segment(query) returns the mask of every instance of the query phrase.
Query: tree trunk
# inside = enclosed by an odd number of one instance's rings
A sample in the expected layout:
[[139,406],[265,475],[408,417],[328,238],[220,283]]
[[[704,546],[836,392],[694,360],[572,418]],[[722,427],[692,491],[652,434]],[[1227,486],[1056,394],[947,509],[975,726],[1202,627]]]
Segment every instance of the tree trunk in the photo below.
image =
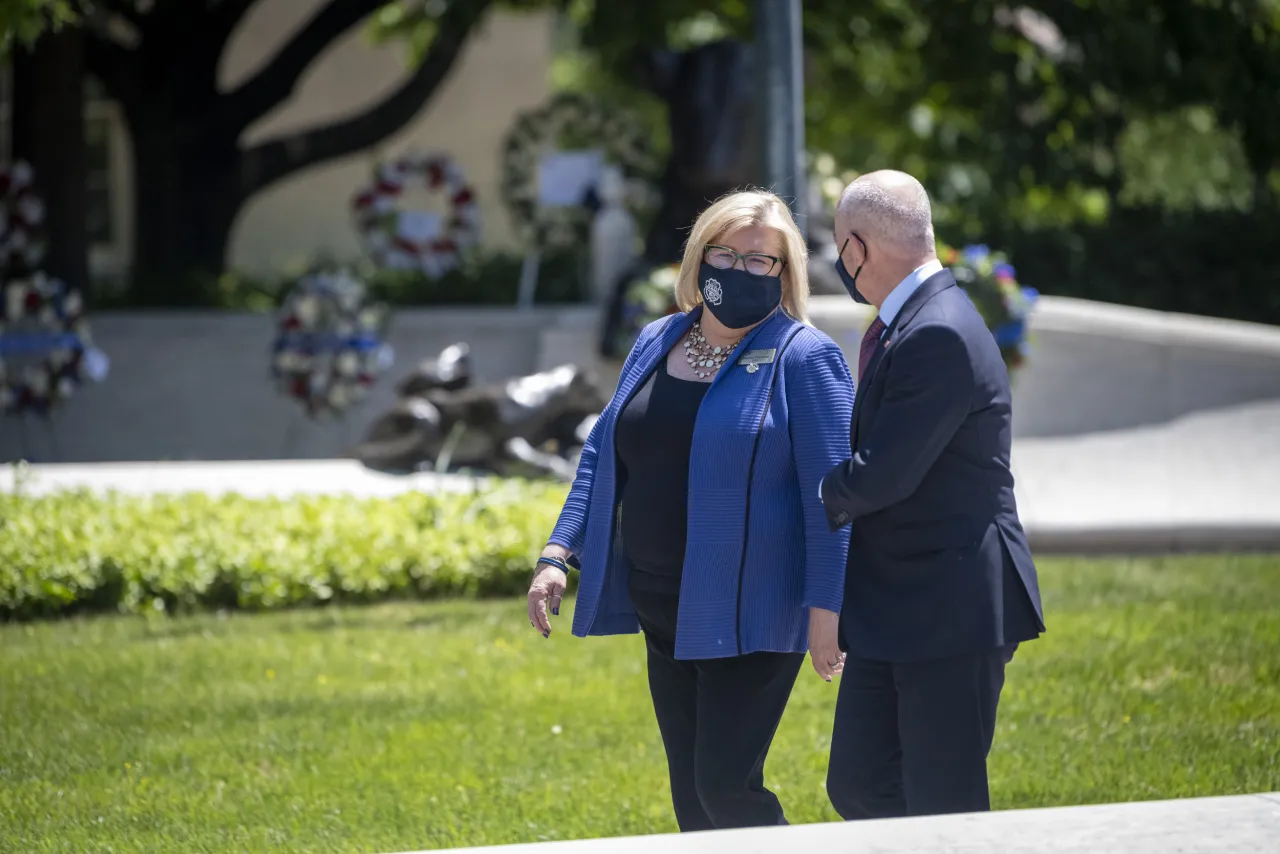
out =
[[233,139],[208,138],[184,145],[173,144],[170,117],[130,117],[134,156],[135,221],[131,296],[142,306],[214,305],[218,275],[223,271],[232,226],[243,200],[240,190],[239,172],[240,154]]
[[86,45],[90,69],[125,112],[133,143],[135,219],[131,297],[142,305],[208,305],[214,303],[216,279],[224,269],[230,232],[240,207],[254,194],[299,171],[369,148],[396,132],[416,116],[447,77],[472,31],[494,0],[450,2],[434,22],[435,36],[425,57],[398,86],[362,112],[324,125],[283,134],[242,151],[238,142],[244,130],[291,98],[307,69],[336,40],[368,18],[380,4],[366,0],[327,0],[253,76],[230,92],[219,91],[217,71],[227,43],[258,0],[223,0],[217,3],[110,3],[111,10],[132,20],[142,39],[128,47],[103,33],[91,33]]
[[41,269],[87,294],[90,284],[88,218],[87,165],[84,106],[84,36],[81,30],[70,27],[41,36],[30,52],[20,49],[14,55],[13,158],[25,160],[34,168],[36,188],[47,206],[44,226],[48,248]]

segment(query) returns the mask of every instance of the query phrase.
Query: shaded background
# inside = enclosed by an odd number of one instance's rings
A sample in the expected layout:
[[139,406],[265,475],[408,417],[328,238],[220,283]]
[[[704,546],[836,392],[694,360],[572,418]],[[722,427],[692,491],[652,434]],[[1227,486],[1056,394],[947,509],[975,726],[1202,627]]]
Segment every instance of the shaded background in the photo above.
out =
[[[667,105],[655,90],[653,56],[728,39],[751,40],[752,5],[746,0],[659,0],[637,3],[453,0],[447,3],[295,0],[75,4],[59,0],[23,0],[6,6],[12,73],[6,97],[11,153],[34,161],[50,206],[51,270],[74,284],[91,285],[98,306],[198,306],[257,309],[318,255],[355,255],[343,194],[379,155],[423,140],[460,158],[480,184],[489,254],[514,249],[494,177],[498,140],[515,114],[556,89],[598,93],[644,117],[660,154],[670,150]],[[940,237],[954,244],[982,241],[1008,252],[1022,279],[1048,293],[1264,322],[1280,322],[1280,265],[1267,243],[1280,229],[1280,6],[1275,0],[997,3],[977,0],[807,0],[803,4],[806,136],[814,188],[848,171],[897,166],[922,178],[936,202]],[[482,293],[514,298],[514,274],[477,263],[460,281],[400,283],[395,298],[405,304],[472,302]],[[692,105],[710,134],[728,121],[724,92]],[[571,300],[582,292],[572,277],[543,276],[541,300]],[[291,208],[302,216],[294,226],[255,227]],[[303,203],[329,208],[327,219],[309,219]],[[297,230],[317,221],[311,243]],[[330,189],[301,195],[301,182]]]

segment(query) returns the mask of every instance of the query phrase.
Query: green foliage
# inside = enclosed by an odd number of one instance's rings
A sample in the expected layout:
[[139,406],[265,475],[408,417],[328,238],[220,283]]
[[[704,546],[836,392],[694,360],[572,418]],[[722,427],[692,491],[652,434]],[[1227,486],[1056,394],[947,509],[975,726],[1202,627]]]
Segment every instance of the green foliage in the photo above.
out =
[[930,190],[940,237],[956,242],[989,242],[1007,249],[1023,280],[1043,292],[1273,323],[1280,322],[1274,283],[1280,279],[1269,244],[1278,227],[1276,204],[1280,192],[1280,2],[1232,2],[1032,2],[1017,8],[984,0],[874,0],[853,6],[836,0],[805,3],[805,39],[811,51],[807,92],[808,142],[846,169],[901,168],[919,176]]
[[[567,636],[572,603],[567,601],[548,641],[530,630],[523,601],[396,604],[261,614],[206,614],[176,619],[97,619],[0,626],[0,850],[8,852],[387,852],[674,832],[665,760],[645,681],[643,640],[636,636],[578,639]],[[1049,633],[1021,647],[1008,670],[989,767],[994,808],[1010,809],[1278,791],[1280,780],[1280,557],[1226,555],[1146,560],[1039,560]],[[823,789],[837,686],[823,683],[805,665],[773,744],[765,774],[793,823],[836,820]]]
[[[1205,5],[1189,0],[1167,3],[1030,3],[1012,12],[1003,3],[879,0],[854,8],[836,1],[806,5],[806,37],[815,49],[808,92],[809,140],[844,165],[864,170],[901,167],[922,178],[934,194],[940,224],[963,229],[971,240],[1013,225],[1031,229],[1102,222],[1116,204],[1201,193],[1207,180],[1238,202],[1240,184],[1253,189],[1280,161],[1280,139],[1270,134],[1276,81],[1280,76],[1280,28],[1258,23],[1249,3]],[[1166,149],[1184,163],[1187,135],[1172,130],[1162,118],[1201,105],[1215,120],[1193,135],[1202,159],[1184,174],[1163,167]],[[1230,94],[1238,90],[1254,97],[1252,109],[1236,108]],[[1244,157],[1251,137],[1271,154]],[[1263,108],[1260,98],[1269,90],[1273,105]],[[1242,50],[1254,59],[1251,65],[1240,60]]]
[[1235,211],[1192,211],[1173,213],[1151,207],[1115,210],[1104,225],[1079,224],[1070,229],[994,230],[987,234],[991,243],[1005,248],[1018,271],[1019,280],[1043,292],[1156,309],[1280,324],[1280,260],[1275,251],[1276,234],[1280,234],[1280,210],[1273,209],[1247,213]]
[[389,499],[358,500],[347,497],[307,497],[279,500],[191,495],[146,497],[98,497],[85,493],[59,493],[44,497],[0,494],[0,620],[45,617],[82,611],[169,612],[208,608],[272,608],[334,602],[362,602],[399,597],[473,596],[517,593],[527,585],[532,564],[562,505],[565,489],[560,485],[509,481],[470,494],[409,494]]
[[[1014,223],[1031,229],[1102,222],[1115,205],[1208,196],[1214,204],[1240,205],[1243,185],[1252,204],[1270,194],[1270,177],[1280,166],[1280,115],[1275,98],[1280,72],[1280,5],[1273,0],[1208,3],[1199,1],[1031,2],[1015,7],[995,0],[868,0],[805,0],[803,21],[806,52],[806,138],[811,148],[861,172],[891,166],[920,176],[934,195],[938,219],[974,239]],[[740,0],[704,0],[627,4],[574,0],[568,15],[581,29],[581,47],[598,69],[632,80],[637,52],[659,46],[680,48],[722,36],[751,38],[751,4]],[[1212,127],[1199,126],[1187,141],[1179,111],[1198,108],[1213,115]],[[1185,174],[1167,161],[1183,163],[1191,146],[1203,157]],[[595,86],[610,75],[592,74]]]
[[392,0],[380,6],[372,18],[370,29],[374,42],[398,41],[405,46],[411,63],[417,64],[427,59],[438,32],[440,20],[447,12],[450,6],[456,6],[460,3],[468,3],[481,8],[494,5],[515,10],[532,10],[554,5],[559,0],[502,0],[496,3],[491,0],[396,0]]
[[16,45],[29,46],[44,32],[58,29],[77,20],[79,11],[76,3],[71,0],[0,0],[0,55],[7,55]]
[[[932,193],[939,230],[958,243],[998,240],[1028,272],[1039,260],[1024,257],[1018,246],[1049,242],[1096,247],[1101,258],[1129,261],[1107,274],[1131,280],[1140,267],[1118,235],[1108,243],[1106,223],[1145,218],[1155,208],[1190,216],[1206,211],[1255,211],[1268,222],[1280,196],[1280,2],[1276,0],[1032,0],[1014,5],[998,0],[804,0],[803,21],[806,52],[806,136],[812,150],[828,154],[841,169],[902,168],[920,177]],[[752,0],[394,0],[370,5],[374,38],[401,40],[415,61],[427,61],[449,11],[558,9],[562,23],[552,75],[556,88],[597,95],[640,117],[659,155],[668,147],[664,105],[644,88],[641,54],[659,48],[681,49],[724,37],[752,39]],[[439,284],[400,276],[386,286],[412,305],[466,302],[512,303],[518,276],[478,280],[461,275]],[[80,5],[67,0],[5,0],[0,6],[0,24],[7,44],[67,21]],[[275,285],[233,279],[166,289],[166,299],[188,305],[261,305],[260,291],[279,291]],[[1161,251],[1175,275],[1165,283],[1169,307],[1181,306],[1197,284],[1200,262],[1172,239]],[[1082,293],[1089,283],[1058,273],[1036,283],[1045,292]],[[1245,316],[1261,318],[1266,283],[1241,267],[1238,278],[1256,281],[1254,302],[1237,301]],[[1233,245],[1233,232],[1210,225],[1230,257],[1243,258],[1253,245]],[[548,285],[576,284],[576,274]]]
[[602,66],[626,77],[632,71],[639,50],[669,48],[681,50],[726,37],[751,38],[751,0],[652,0],[642,3],[619,3],[612,0],[568,0],[566,12],[569,21],[579,29],[582,47],[598,57]]
[[1117,142],[1124,184],[1117,201],[1128,207],[1153,206],[1177,212],[1226,210],[1247,211],[1253,207],[1254,183],[1239,135],[1220,127],[1212,110],[1202,105],[1144,118],[1136,117],[1130,120]]

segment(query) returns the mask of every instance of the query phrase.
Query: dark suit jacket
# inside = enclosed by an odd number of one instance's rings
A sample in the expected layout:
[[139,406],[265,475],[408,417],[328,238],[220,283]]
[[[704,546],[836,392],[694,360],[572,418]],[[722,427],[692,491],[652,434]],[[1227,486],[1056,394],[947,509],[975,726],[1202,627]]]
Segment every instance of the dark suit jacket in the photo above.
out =
[[903,306],[873,355],[857,388],[851,428],[852,458],[833,469],[822,483],[822,495],[831,530],[852,525],[841,621],[841,644],[860,657],[886,661],[918,661],[978,652],[1032,639],[1044,630],[1037,575],[1017,512],[1010,466],[1011,402],[1008,373],[989,329],[949,272],[943,271],[927,279]]

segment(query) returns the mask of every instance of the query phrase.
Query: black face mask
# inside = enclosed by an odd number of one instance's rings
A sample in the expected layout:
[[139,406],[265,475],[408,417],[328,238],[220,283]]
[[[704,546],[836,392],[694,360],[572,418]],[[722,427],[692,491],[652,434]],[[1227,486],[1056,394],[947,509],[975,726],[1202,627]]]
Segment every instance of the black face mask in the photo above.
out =
[[[856,286],[857,278],[863,265],[859,264],[858,268],[851,276],[843,261],[843,253],[849,242],[847,238],[834,264],[836,270],[844,286],[854,300],[861,304],[870,304],[868,300],[862,295]],[[866,249],[865,244],[858,238],[863,247],[865,260]]]
[[699,270],[699,287],[706,309],[728,329],[740,329],[752,326],[763,320],[777,308],[781,301],[782,287],[780,276],[758,276],[736,268],[720,269],[704,262]]

